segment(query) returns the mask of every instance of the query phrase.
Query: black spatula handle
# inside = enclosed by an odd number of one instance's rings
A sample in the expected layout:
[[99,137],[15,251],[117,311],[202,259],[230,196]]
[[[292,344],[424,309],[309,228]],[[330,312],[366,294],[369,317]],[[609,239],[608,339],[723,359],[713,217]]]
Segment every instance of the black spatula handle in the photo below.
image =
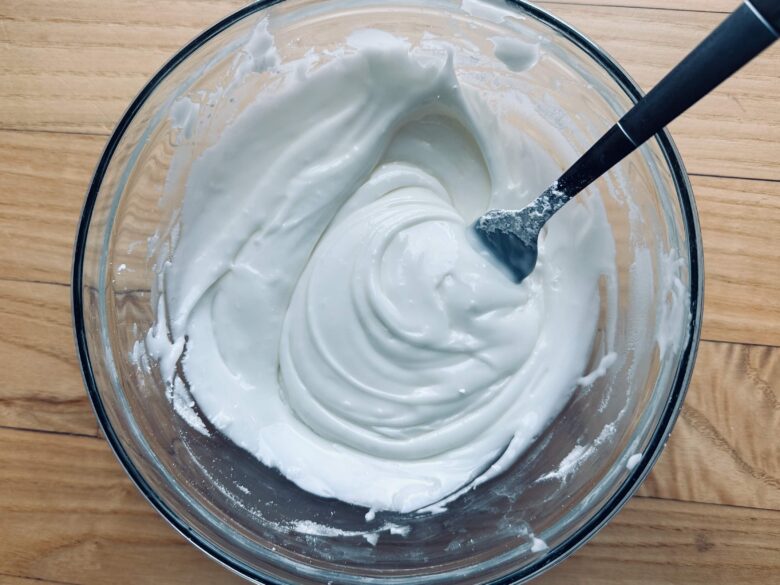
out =
[[770,45],[780,36],[780,0],[746,0],[667,75],[561,177],[555,187],[564,199],[571,198],[629,154]]

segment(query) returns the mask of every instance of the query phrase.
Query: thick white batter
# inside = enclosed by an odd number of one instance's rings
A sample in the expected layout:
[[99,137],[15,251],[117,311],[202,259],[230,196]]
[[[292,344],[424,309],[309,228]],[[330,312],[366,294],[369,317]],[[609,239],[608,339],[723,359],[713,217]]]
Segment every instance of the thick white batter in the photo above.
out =
[[[228,437],[308,491],[376,509],[410,512],[433,503],[506,468],[562,409],[585,371],[598,318],[600,277],[614,278],[614,243],[599,199],[586,197],[568,206],[551,221],[534,273],[518,287],[472,239],[471,222],[488,208],[523,206],[560,172],[542,150],[515,129],[509,129],[474,89],[459,85],[448,49],[428,39],[426,48],[414,47],[377,30],[354,33],[344,54],[309,73],[291,65],[287,81],[272,95],[260,95],[190,167],[176,248],[163,273],[163,292],[171,343],[159,343],[167,326],[164,309],[147,339],[147,351],[168,366],[161,368],[172,388],[183,389],[173,366],[180,355],[186,380],[201,411]],[[264,28],[250,41],[265,53],[252,61],[283,72]]]

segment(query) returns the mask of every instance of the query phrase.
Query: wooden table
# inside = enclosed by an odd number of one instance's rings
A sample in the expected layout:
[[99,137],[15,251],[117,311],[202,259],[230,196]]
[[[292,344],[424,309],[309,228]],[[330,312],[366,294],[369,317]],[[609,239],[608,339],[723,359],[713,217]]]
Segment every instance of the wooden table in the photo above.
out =
[[[84,391],[72,342],[69,291],[72,240],[85,190],[106,138],[129,100],[164,61],[197,32],[244,3],[237,0],[0,0],[0,583],[11,585],[70,584],[208,584],[241,582],[186,543],[142,499],[101,438]],[[590,544],[537,582],[543,584],[574,583],[719,584],[780,583],[780,46],[775,46],[671,127],[695,188],[705,242],[706,296],[703,336],[692,385],[679,421],[664,454],[637,496]],[[734,0],[569,0],[542,4],[602,44],[647,89],[738,3]]]

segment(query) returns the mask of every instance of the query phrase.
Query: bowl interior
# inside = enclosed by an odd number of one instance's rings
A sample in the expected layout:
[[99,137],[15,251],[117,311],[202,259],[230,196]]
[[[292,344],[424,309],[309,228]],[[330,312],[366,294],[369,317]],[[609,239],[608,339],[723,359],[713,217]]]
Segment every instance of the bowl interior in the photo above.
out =
[[[358,2],[289,0],[249,6],[192,42],[154,78],[124,116],[98,167],[82,220],[74,270],[74,304],[77,333],[86,380],[101,423],[126,468],[158,509],[200,547],[248,577],[281,582],[345,582],[472,583],[529,576],[574,550],[620,507],[649,469],[670,430],[684,393],[698,336],[700,303],[699,240],[691,193],[676,151],[666,135],[651,141],[594,184],[586,196],[602,199],[616,241],[618,282],[605,284],[600,319],[588,372],[595,369],[608,352],[618,356],[607,375],[576,391],[561,413],[511,469],[455,500],[438,514],[379,513],[367,522],[366,509],[309,494],[229,441],[203,418],[208,437],[191,424],[198,405],[185,396],[171,396],[155,367],[138,368],[138,346],[156,319],[160,266],[174,249],[185,178],[172,161],[193,160],[260,94],[273,91],[280,81],[272,71],[234,80],[253,30],[266,21],[283,61],[338,48],[355,29],[377,28],[421,44],[428,35],[451,42],[460,58],[455,62],[459,80],[488,94],[508,96],[525,106],[523,117],[506,114],[501,123],[515,126],[544,148],[563,170],[633,104],[639,92],[605,55],[565,25],[532,6],[446,1]],[[512,71],[495,56],[490,37],[513,37],[539,53],[538,61],[526,70]],[[183,127],[174,111],[183,98],[199,104],[201,115]]]

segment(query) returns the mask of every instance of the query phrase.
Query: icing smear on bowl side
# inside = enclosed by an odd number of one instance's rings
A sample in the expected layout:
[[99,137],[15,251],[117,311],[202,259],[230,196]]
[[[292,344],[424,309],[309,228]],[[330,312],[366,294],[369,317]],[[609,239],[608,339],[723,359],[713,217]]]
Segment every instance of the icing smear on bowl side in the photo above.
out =
[[[523,207],[561,170],[544,150],[516,128],[503,124],[492,102],[456,76],[457,47],[429,37],[417,45],[376,29],[353,32],[343,50],[315,68],[316,55],[284,64],[264,23],[254,31],[238,70],[241,76],[272,69],[283,81],[259,94],[189,166],[175,244],[160,268],[158,321],[146,337],[145,348],[186,412],[185,385],[203,415],[232,441],[309,492],[378,510],[408,512],[431,506],[507,469],[561,410],[577,387],[604,373],[616,358],[609,353],[596,373],[586,376],[601,305],[617,303],[603,283],[616,281],[614,241],[600,197],[582,196],[555,216],[542,240],[536,270],[520,285],[514,285],[472,235],[471,222],[487,209]],[[512,68],[532,67],[539,53],[499,40],[502,57]],[[173,114],[182,132],[190,132],[199,114],[182,101]],[[510,59],[512,49],[525,51]]]

